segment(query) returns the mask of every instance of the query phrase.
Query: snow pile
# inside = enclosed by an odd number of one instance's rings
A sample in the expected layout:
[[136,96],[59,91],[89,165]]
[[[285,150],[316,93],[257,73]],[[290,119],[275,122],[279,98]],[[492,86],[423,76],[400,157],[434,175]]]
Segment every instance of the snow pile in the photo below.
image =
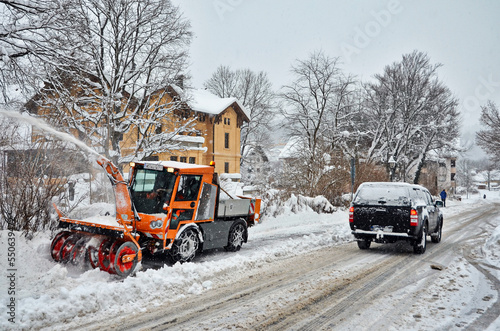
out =
[[[435,282],[422,293],[418,291],[412,299],[413,304],[411,309],[402,316],[405,330],[435,330],[439,329],[446,330],[457,328],[458,329],[465,327],[473,320],[485,312],[492,304],[498,300],[498,295],[492,288],[491,284],[480,271],[467,262],[465,258],[459,257],[452,262],[447,268],[445,272],[440,273]],[[473,298],[480,298],[476,300]]]
[[292,193],[291,197],[285,200],[279,191],[275,190],[269,190],[264,197],[261,207],[261,214],[272,217],[280,217],[277,215],[281,215],[293,213],[304,213],[308,212],[313,213],[334,213],[337,209],[323,196],[318,196],[313,198],[300,195],[297,196]]
[[[101,319],[126,313],[138,314],[148,307],[160,305],[173,300],[179,300],[189,295],[199,295],[208,289],[224,285],[225,279],[220,275],[229,274],[233,277],[244,277],[249,271],[287,256],[292,256],[330,245],[334,245],[352,240],[347,220],[347,213],[342,211],[332,214],[314,214],[309,210],[296,214],[292,212],[293,206],[289,203],[285,210],[286,214],[275,218],[269,218],[263,223],[249,229],[249,241],[238,253],[229,253],[224,251],[202,254],[191,263],[166,265],[158,269],[143,269],[134,276],[123,279],[98,270],[81,270],[74,266],[56,263],[51,259],[49,251],[51,239],[50,233],[39,233],[29,242],[17,234],[16,243],[17,258],[16,262],[17,272],[15,300],[16,300],[16,326],[25,329],[49,328],[53,330],[63,330],[88,322],[89,318]],[[0,231],[1,260],[6,261],[8,232]],[[3,317],[0,321],[0,329],[9,329],[13,326]],[[105,204],[93,210],[99,214],[103,214],[109,206]],[[2,293],[0,304],[5,307],[10,299]],[[0,281],[0,288],[7,288],[7,281],[4,276]],[[81,210],[74,210],[75,214],[82,216],[91,216]]]
[[[278,260],[334,245],[345,243],[353,240],[348,223],[348,210],[338,210],[331,214],[319,214],[312,212],[310,207],[299,207],[299,198],[295,197],[282,206],[283,214],[276,217],[269,217],[262,223],[249,229],[249,240],[239,252],[233,253],[222,251],[207,252],[198,256],[190,263],[161,266],[155,269],[143,262],[143,269],[134,276],[123,279],[98,270],[82,270],[70,265],[64,265],[53,262],[49,253],[51,239],[49,233],[39,233],[30,242],[16,234],[16,277],[15,281],[16,325],[11,324],[5,316],[0,319],[0,329],[7,330],[14,326],[20,329],[38,329],[65,330],[84,325],[89,322],[129,314],[140,314],[149,308],[158,306],[190,296],[203,295],[205,291],[222,287],[231,279],[246,278],[249,272]],[[413,299],[418,302],[412,309],[400,312],[398,324],[404,329],[425,330],[447,325],[449,319],[461,316],[470,321],[470,315],[479,314],[498,299],[495,291],[491,291],[491,283],[463,258],[457,258],[444,270],[439,273],[439,279]],[[500,229],[497,228],[482,248],[484,256],[494,265],[499,265]],[[486,201],[476,199],[472,201],[449,201],[449,207],[444,208],[445,218],[473,209]],[[6,261],[8,232],[2,231],[0,235],[0,261]],[[482,301],[470,303],[463,300],[465,291],[475,291],[481,293]],[[393,303],[384,301],[370,309],[375,310],[386,307],[395,311],[399,309]],[[5,290],[0,297],[0,305],[6,307],[10,298]],[[8,289],[8,277],[1,277],[0,284],[1,289]],[[321,206],[321,200],[310,199],[309,202]],[[394,297],[405,295],[396,291]],[[102,206],[98,213],[103,213],[106,208]]]
[[500,265],[500,251],[496,249],[500,244],[500,226],[495,228],[495,229],[482,248],[483,253],[486,255],[486,258],[489,263],[493,265]]
[[301,195],[296,196],[292,194],[291,198],[285,202],[285,208],[288,208],[291,212],[295,213],[304,212],[331,213],[332,213],[336,210],[334,206],[330,204],[326,198],[322,196],[314,197],[316,198],[305,197]]

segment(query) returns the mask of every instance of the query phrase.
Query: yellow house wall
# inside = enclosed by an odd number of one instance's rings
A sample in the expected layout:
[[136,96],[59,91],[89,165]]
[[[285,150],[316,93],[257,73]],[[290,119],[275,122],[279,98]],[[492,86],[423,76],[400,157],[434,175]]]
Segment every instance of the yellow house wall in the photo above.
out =
[[[136,144],[138,140],[138,128],[135,126],[131,126],[130,130],[124,134],[123,140],[119,143],[123,155],[129,155],[133,153],[135,149]],[[173,98],[167,93],[162,93],[161,102],[165,104],[169,105]],[[164,129],[169,130],[170,123],[173,123],[169,119],[165,119],[160,123],[158,123],[163,125]],[[151,103],[158,102],[158,97],[151,97]],[[156,128],[152,128],[153,131]]]
[[[220,119],[218,123],[214,123],[214,115],[205,114],[203,121],[198,121],[195,126],[202,134],[205,139],[203,146],[206,148],[206,152],[197,150],[181,151],[173,151],[170,153],[162,153],[158,155],[159,160],[170,160],[170,156],[175,155],[180,160],[180,156],[185,156],[188,163],[190,157],[194,157],[196,164],[208,165],[212,160],[216,162],[215,170],[219,173],[225,173],[225,163],[229,162],[229,173],[240,173],[240,138],[241,130],[237,125],[238,121],[237,114],[233,107],[229,107],[220,115]],[[134,151],[138,138],[138,131],[137,127],[132,126],[128,132],[124,134],[123,139],[119,143],[123,156],[131,155]],[[166,117],[162,122],[163,130],[171,131],[175,122]],[[152,98],[152,102],[156,102],[161,94],[162,100],[167,105],[172,101],[172,97],[167,93],[159,93],[156,99]],[[229,133],[229,147],[225,148],[225,133]],[[89,112],[99,112],[100,110],[91,106],[87,106]],[[50,107],[38,108],[39,113],[46,112]],[[72,94],[76,94],[80,91],[73,88]],[[59,96],[54,94],[53,99],[58,100]],[[38,136],[35,131],[32,138],[34,139]],[[78,136],[77,132],[72,129],[74,135]],[[86,125],[92,125],[90,122]]]
[[[185,157],[188,163],[190,157],[195,157],[195,164],[208,165],[211,161],[215,161],[215,171],[221,173],[225,173],[225,163],[229,162],[229,173],[240,173],[240,140],[241,130],[237,125],[238,120],[236,111],[232,107],[228,107],[220,116],[220,122],[214,123],[214,115],[205,114],[203,121],[196,121],[195,128],[200,131],[205,140],[203,145],[206,149],[206,152],[197,150],[187,150],[189,151],[176,150],[166,153],[157,154],[160,161],[169,161],[171,156],[177,156],[179,162],[181,157]],[[133,152],[137,139],[137,128],[133,128],[125,135],[123,141],[120,143],[123,153]],[[162,122],[164,130],[170,130],[173,122],[166,117]],[[229,133],[229,148],[225,148],[225,133]],[[171,101],[170,97],[166,95],[166,103]]]
[[[219,173],[225,173],[225,162],[229,162],[229,173],[240,173],[240,161],[241,157],[240,152],[240,139],[241,129],[237,127],[237,114],[233,108],[231,106],[221,114],[221,120],[214,125],[213,157],[216,164],[216,171]],[[225,133],[229,133],[229,144],[228,148],[225,147]]]

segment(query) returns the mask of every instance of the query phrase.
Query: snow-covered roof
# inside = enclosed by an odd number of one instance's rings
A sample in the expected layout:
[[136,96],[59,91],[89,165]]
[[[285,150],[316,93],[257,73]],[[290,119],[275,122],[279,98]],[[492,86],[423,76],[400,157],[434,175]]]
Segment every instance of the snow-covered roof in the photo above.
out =
[[197,143],[202,144],[205,142],[205,138],[204,137],[194,136],[177,135],[171,138],[174,141],[192,143]]
[[172,141],[176,141],[182,144],[177,148],[173,146],[172,150],[197,150],[205,152],[207,151],[207,147],[202,146],[205,141],[205,137],[193,136],[175,135],[177,136],[172,137]]
[[239,102],[237,98],[232,97],[228,98],[222,98],[204,89],[182,89],[178,86],[172,85],[173,90],[184,99],[187,100],[187,104],[192,110],[213,115],[218,115],[234,104],[238,106],[249,121],[250,119],[250,115],[243,105]]
[[457,158],[459,153],[450,151],[443,151],[431,150],[427,152],[427,161],[443,162],[447,159],[452,158]]
[[223,179],[241,179],[241,174],[239,173],[222,173],[221,175],[220,173],[220,178]]
[[147,164],[156,165],[160,165],[164,167],[165,168],[170,168],[185,169],[189,168],[190,169],[195,169],[206,168],[210,166],[204,165],[193,164],[175,161],[139,161],[136,163]]
[[246,148],[244,152],[244,157],[247,158],[251,157],[253,154],[257,154],[261,156],[264,162],[268,162],[270,160],[269,159],[266,153],[262,147],[263,146],[255,146],[251,145]]

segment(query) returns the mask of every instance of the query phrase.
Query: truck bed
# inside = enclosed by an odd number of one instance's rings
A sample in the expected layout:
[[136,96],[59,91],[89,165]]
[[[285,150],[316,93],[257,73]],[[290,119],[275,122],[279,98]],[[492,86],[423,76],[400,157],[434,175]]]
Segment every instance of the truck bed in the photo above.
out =
[[221,199],[219,202],[217,217],[219,218],[244,216],[246,217],[249,215],[251,199]]

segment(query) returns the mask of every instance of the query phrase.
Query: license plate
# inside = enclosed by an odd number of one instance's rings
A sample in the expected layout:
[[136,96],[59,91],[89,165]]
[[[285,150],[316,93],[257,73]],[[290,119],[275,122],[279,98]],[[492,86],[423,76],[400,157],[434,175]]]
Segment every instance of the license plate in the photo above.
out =
[[371,227],[371,231],[378,231],[389,232],[393,232],[393,226],[384,226],[384,227],[377,225],[372,225]]
[[161,164],[157,164],[145,163],[144,165],[144,169],[150,170],[161,171],[163,170],[163,166]]

